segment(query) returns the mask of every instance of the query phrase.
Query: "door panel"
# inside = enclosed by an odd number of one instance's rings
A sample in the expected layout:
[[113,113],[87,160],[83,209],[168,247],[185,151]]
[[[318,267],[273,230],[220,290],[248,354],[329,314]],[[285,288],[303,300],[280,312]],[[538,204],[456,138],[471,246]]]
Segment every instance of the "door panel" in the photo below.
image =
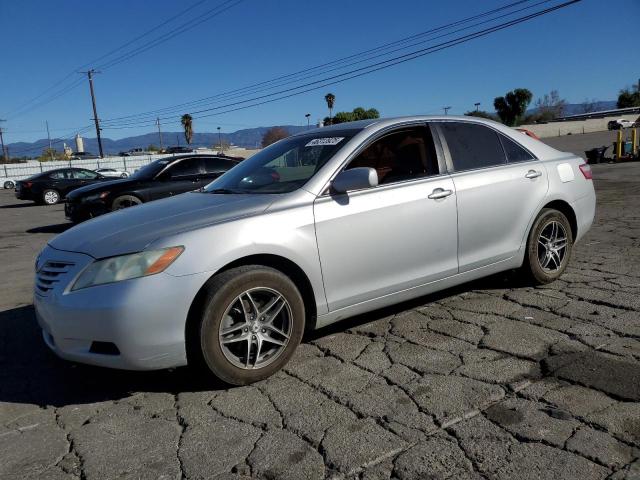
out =
[[[456,174],[452,176],[457,193],[458,211],[459,251],[460,273],[512,257],[518,252],[530,221],[541,206],[548,190],[548,177],[543,165],[538,162],[527,162]],[[543,174],[531,179],[526,177],[530,169]]]
[[[447,175],[394,184],[346,194],[319,197],[314,204],[317,240],[329,309],[334,310],[449,276],[458,272],[457,247],[456,196],[453,182]],[[438,199],[428,199],[435,189],[452,190],[451,195]]]

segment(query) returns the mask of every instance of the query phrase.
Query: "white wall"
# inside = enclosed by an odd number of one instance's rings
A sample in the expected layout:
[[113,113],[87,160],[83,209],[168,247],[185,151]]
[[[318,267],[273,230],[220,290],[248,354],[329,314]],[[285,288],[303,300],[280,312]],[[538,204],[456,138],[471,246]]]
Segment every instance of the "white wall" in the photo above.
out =
[[620,119],[624,119],[632,121],[638,121],[638,114],[631,114],[629,115],[622,115],[593,119],[558,122],[554,122],[543,124],[538,124],[522,125],[517,128],[524,128],[533,132],[541,138],[567,135],[568,133],[575,134],[590,133],[608,130],[607,123],[612,120]]

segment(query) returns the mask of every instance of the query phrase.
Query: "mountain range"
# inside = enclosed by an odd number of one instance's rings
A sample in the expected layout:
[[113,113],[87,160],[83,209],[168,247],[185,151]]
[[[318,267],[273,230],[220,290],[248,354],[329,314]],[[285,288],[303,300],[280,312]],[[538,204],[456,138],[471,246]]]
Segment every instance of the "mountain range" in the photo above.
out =
[[[158,133],[154,132],[115,140],[102,137],[103,150],[105,154],[115,154],[135,148],[146,148],[150,145],[160,146]],[[258,148],[266,131],[274,127],[255,127],[257,128],[244,129],[229,133],[221,133],[220,136],[223,142],[246,148]],[[38,157],[48,145],[48,139],[40,139],[33,142],[19,142],[7,144],[11,157],[29,156]],[[195,147],[210,147],[219,143],[218,132],[204,133],[194,132],[191,145]],[[186,145],[183,131],[175,132],[162,132],[162,142],[164,146]],[[83,137],[85,151],[97,154],[99,150],[96,138]],[[308,128],[305,126],[283,125],[277,126],[287,130],[291,135]],[[61,152],[63,140],[55,140],[54,148]],[[75,143],[73,139],[64,140],[75,151]]]
[[[105,154],[115,154],[135,148],[146,148],[150,145],[159,146],[158,132],[154,132],[115,140],[102,137],[103,149]],[[223,142],[246,148],[256,148],[260,146],[263,136],[271,127],[258,127],[247,129],[243,129],[230,133],[220,133]],[[17,157],[25,156],[38,157],[48,145],[48,139],[41,139],[34,142],[19,142],[7,144],[11,157]],[[199,133],[195,132],[191,143],[195,147],[210,147],[219,142],[218,133]],[[184,132],[162,132],[162,142],[164,146],[185,145]],[[584,104],[565,104],[564,115],[570,115],[584,113]],[[85,151],[98,154],[97,138],[83,138]],[[594,110],[607,110],[616,108],[616,101],[597,101],[592,106]],[[293,134],[307,129],[307,126],[281,125],[280,127]],[[62,140],[54,140],[55,148],[60,151],[62,147]],[[75,143],[72,139],[65,142],[75,151]],[[528,114],[536,112],[536,108],[527,110]]]

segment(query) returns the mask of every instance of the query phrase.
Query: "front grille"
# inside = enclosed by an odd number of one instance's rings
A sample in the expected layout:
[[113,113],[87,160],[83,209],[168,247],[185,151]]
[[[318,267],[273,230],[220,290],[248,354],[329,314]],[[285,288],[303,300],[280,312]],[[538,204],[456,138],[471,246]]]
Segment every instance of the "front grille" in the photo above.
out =
[[47,261],[36,274],[36,293],[44,296],[48,294],[55,286],[58,283],[63,279],[65,275],[75,264],[71,262],[61,261]]

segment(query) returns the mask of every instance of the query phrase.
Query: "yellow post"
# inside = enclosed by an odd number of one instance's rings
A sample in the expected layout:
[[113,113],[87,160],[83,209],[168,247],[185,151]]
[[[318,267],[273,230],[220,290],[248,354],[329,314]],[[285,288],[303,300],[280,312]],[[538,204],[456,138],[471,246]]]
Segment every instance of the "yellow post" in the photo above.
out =
[[620,161],[622,156],[622,131],[620,128],[617,133],[616,154],[616,161]]
[[631,133],[632,149],[632,154],[635,156],[637,154],[638,148],[638,129],[634,128]]

